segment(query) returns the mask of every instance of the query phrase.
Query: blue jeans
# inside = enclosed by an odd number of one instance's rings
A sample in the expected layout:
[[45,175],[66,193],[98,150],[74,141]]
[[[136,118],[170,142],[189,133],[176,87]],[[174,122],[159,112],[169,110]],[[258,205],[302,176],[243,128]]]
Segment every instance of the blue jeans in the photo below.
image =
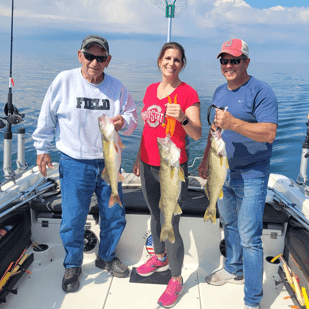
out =
[[[100,241],[98,254],[103,260],[108,261],[112,260],[115,255],[116,248],[126,224],[125,213],[125,209],[118,204],[111,208],[108,207],[111,191],[111,187],[106,184],[101,177],[105,164],[103,159],[91,160],[78,160],[61,153],[59,164],[59,170],[62,198],[62,220],[60,230],[60,234],[65,251],[65,258],[63,264],[65,268],[81,266],[83,261],[84,235],[85,231],[84,228],[89,210],[92,195],[95,191],[97,198],[100,217]],[[119,183],[118,188],[119,196],[123,205],[123,197],[121,183]]]
[[223,187],[223,199],[218,201],[218,207],[222,224],[223,224],[224,230],[227,257],[225,263],[225,270],[234,275],[243,275],[245,280],[244,297],[245,304],[253,307],[258,305],[261,301],[263,294],[262,284],[263,282],[263,250],[261,237],[263,228],[263,217],[269,174],[264,177],[251,179],[235,179],[228,177]]

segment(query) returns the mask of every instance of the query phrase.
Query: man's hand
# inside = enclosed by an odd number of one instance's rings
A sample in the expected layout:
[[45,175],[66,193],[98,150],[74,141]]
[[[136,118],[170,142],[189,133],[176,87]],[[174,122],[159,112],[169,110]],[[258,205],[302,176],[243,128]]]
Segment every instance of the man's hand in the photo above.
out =
[[227,111],[222,110],[220,109],[216,109],[216,113],[214,119],[215,126],[225,130],[231,129],[235,118]]
[[204,161],[202,161],[199,166],[198,168],[198,172],[200,177],[205,180],[208,178],[208,160]]
[[52,161],[50,156],[47,152],[46,154],[42,154],[37,156],[37,164],[40,172],[45,178],[47,175],[46,170],[46,166],[47,166],[52,169],[54,169],[54,166],[52,165]]
[[118,132],[123,126],[125,122],[123,117],[121,115],[117,115],[117,116],[111,118],[111,120],[112,120],[115,127],[115,130]]

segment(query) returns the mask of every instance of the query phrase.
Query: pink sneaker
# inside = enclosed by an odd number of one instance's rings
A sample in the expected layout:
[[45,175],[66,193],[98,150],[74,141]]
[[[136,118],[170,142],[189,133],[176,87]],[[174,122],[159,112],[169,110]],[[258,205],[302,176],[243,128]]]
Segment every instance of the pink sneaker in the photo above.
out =
[[172,278],[169,281],[169,282],[166,289],[159,299],[158,302],[159,305],[163,307],[168,308],[173,307],[176,303],[179,296],[183,291],[183,284],[179,283],[176,279]]
[[165,260],[166,261],[160,261],[157,257],[156,255],[153,255],[146,263],[140,266],[136,269],[137,273],[142,276],[149,276],[153,274],[155,272],[159,272],[166,271],[168,268],[169,270],[169,260],[167,256]]

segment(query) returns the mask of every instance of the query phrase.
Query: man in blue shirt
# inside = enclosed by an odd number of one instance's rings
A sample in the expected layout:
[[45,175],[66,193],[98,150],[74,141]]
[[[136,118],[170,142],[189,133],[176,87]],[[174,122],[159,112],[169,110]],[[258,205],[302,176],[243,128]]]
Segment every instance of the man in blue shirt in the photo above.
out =
[[[270,159],[272,152],[272,144],[276,135],[278,119],[278,106],[275,94],[269,85],[250,76],[247,71],[250,62],[248,45],[240,39],[233,39],[222,44],[222,49],[217,58],[220,58],[221,70],[228,82],[216,89],[213,98],[213,104],[226,110],[216,109],[214,120],[210,130],[215,131],[218,127],[224,130],[222,137],[225,143],[229,166],[226,180],[223,187],[223,199],[218,199],[218,208],[224,229],[226,248],[226,259],[224,268],[207,276],[206,282],[213,285],[222,285],[226,283],[245,284],[244,291],[244,296],[245,309],[253,308],[258,309],[263,295],[262,285],[263,281],[263,250],[261,237],[263,228],[263,215],[269,175]],[[210,140],[209,138],[199,170],[201,178],[207,179],[208,171],[208,155],[210,147]]]

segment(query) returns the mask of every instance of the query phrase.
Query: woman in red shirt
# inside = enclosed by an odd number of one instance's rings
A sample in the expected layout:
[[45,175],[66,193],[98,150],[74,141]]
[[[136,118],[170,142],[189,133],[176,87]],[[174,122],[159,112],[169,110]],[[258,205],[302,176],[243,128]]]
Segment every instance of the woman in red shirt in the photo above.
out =
[[[156,138],[166,138],[166,130],[163,124],[167,116],[173,117],[176,121],[175,130],[171,138],[174,143],[181,151],[179,163],[185,174],[186,182],[182,182],[181,192],[178,203],[181,208],[187,197],[188,179],[188,160],[186,150],[186,134],[197,141],[201,136],[200,104],[197,92],[190,86],[180,80],[179,74],[186,64],[185,51],[181,45],[172,41],[163,46],[156,62],[162,73],[162,81],[150,85],[146,91],[143,102],[142,118],[144,122],[144,127],[140,146],[133,169],[134,174],[141,177],[142,190],[151,214],[151,229],[155,254],[144,264],[137,268],[137,273],[142,276],[148,276],[157,271],[163,271],[168,269],[170,264],[172,277],[168,284],[167,288],[158,301],[161,306],[169,307],[174,305],[183,290],[183,280],[181,274],[184,256],[184,245],[179,230],[180,215],[173,216],[173,227],[175,235],[175,242],[171,244],[168,240],[160,243],[161,223],[159,217],[163,215],[159,208],[160,190],[159,172],[160,168],[160,156]],[[164,253],[166,248],[167,255]]]

